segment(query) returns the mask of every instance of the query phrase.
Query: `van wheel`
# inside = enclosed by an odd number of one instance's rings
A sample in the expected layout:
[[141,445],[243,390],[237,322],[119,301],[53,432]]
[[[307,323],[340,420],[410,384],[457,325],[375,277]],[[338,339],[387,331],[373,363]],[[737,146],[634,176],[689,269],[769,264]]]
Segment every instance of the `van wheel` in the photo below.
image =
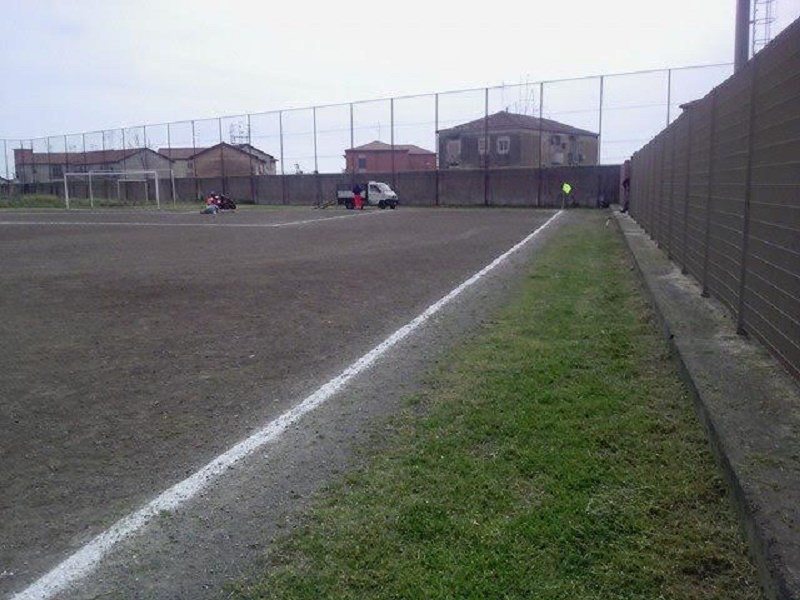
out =
[[384,209],[386,208],[386,203],[384,200],[380,200],[378,204],[379,208],[383,210]]
[[396,209],[397,205],[396,203],[392,203],[391,205],[390,203],[390,207],[392,210]]
[[345,205],[346,209],[351,210],[354,208],[354,204],[352,200],[347,200],[345,203]]

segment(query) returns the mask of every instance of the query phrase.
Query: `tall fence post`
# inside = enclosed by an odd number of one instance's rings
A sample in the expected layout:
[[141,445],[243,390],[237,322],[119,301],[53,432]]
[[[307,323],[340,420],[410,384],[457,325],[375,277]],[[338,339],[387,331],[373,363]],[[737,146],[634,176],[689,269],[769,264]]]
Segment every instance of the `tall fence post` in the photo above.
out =
[[168,153],[170,160],[170,178],[171,194],[173,206],[175,206],[177,201],[176,187],[174,171],[172,164],[171,141],[170,123],[167,123],[167,143]]
[[538,128],[539,138],[538,142],[539,146],[537,154],[538,154],[538,170],[537,193],[537,207],[541,207],[543,180],[543,153],[544,149],[543,130],[543,112],[544,90],[544,82],[539,82],[539,119]]
[[314,160],[314,173],[317,174],[319,173],[318,164],[318,151],[317,128],[317,106],[312,107],[313,131]]
[[249,161],[249,177],[251,196],[251,201],[255,204],[257,204],[256,191],[256,181],[257,173],[254,173],[253,162],[253,153],[254,147],[252,143],[251,114],[250,116],[249,112],[246,116],[247,138]]
[[171,191],[173,206],[176,204],[176,194],[174,172],[172,165],[171,138],[170,124],[169,121],[166,125],[167,139],[167,154],[170,161],[170,179]]
[[[24,140],[20,140],[20,147],[23,158],[22,160],[23,172],[22,176],[23,192],[25,189],[24,185],[32,182],[28,181],[27,171],[24,167],[26,162],[25,159],[26,156],[24,152]],[[31,178],[35,183],[35,163],[32,155],[33,153],[33,144],[32,140],[29,140],[30,147],[31,151],[31,157],[32,163],[30,167],[31,173]]]
[[649,175],[648,179],[647,208],[648,234],[651,240],[655,240],[654,225],[654,210],[656,194],[656,160],[657,154],[655,151],[656,142],[650,141],[650,150],[648,153],[648,165],[647,167]]
[[197,154],[196,137],[196,125],[194,120],[191,121],[192,139],[192,174],[194,182],[195,194],[195,198],[199,199],[200,194],[199,189],[199,184],[197,176],[197,166],[196,159],[195,155]]
[[740,267],[740,276],[737,315],[737,333],[741,335],[746,334],[744,318],[747,267],[749,251],[750,210],[752,186],[752,172],[756,110],[756,83],[759,63],[757,54],[751,62],[750,93],[748,123],[748,143],[747,160],[744,195],[744,203],[742,241]]
[[226,181],[227,181],[225,164],[224,145],[223,140],[222,119],[221,116],[218,120],[218,132],[219,136],[220,156],[220,168],[222,188],[222,193],[225,194],[227,193],[227,188]]
[[685,166],[686,168],[684,190],[684,205],[683,220],[682,243],[682,274],[688,273],[687,258],[688,223],[689,211],[690,189],[691,172],[692,128],[692,117],[695,110],[691,109],[686,115],[687,123],[687,139],[685,155]]
[[51,138],[48,136],[46,139],[47,155],[48,167],[47,176],[47,180],[50,194],[55,196],[55,188],[53,184],[52,163]]
[[5,171],[6,175],[5,178],[10,181],[11,179],[10,174],[8,154],[8,140],[3,139],[4,149]]
[[[350,103],[349,106],[350,128],[350,149],[352,150],[354,147],[354,112],[353,103]],[[352,188],[355,184],[355,180],[357,167],[357,163],[355,163],[350,166],[351,179],[350,184]],[[354,158],[357,160],[357,157]],[[346,166],[347,169],[347,163]]]
[[284,111],[279,111],[279,131],[281,172],[281,188],[282,204],[286,204],[286,183],[284,159],[284,145],[283,122],[282,115]]
[[[142,129],[143,131],[143,143],[144,169],[149,171],[149,153],[147,152],[148,148],[147,127],[145,124]],[[156,178],[155,185],[158,186],[159,184],[159,178],[157,173]],[[145,181],[145,187],[147,184]]]
[[67,172],[69,169],[69,155],[68,140],[66,135],[63,136],[64,148],[64,160],[65,164],[64,168],[64,172]]
[[672,132],[667,134],[671,141],[670,158],[670,167],[669,196],[667,206],[667,256],[671,261],[673,257],[673,220],[674,204],[675,186],[677,173],[676,164],[676,154],[678,127],[672,127]]
[[483,168],[484,175],[484,205],[489,206],[489,174],[488,170],[489,164],[489,154],[490,150],[489,135],[489,89],[485,87],[484,94],[485,95],[484,102],[484,170]]
[[666,119],[666,127],[668,127],[670,123],[671,119],[671,89],[672,73],[672,69],[667,69],[667,96]]
[[86,135],[84,132],[82,135],[82,148],[83,170],[84,172],[89,171],[86,150]]
[[435,128],[437,160],[435,175],[435,205],[440,206],[440,179],[441,157],[441,148],[439,142],[439,94],[435,93]]
[[604,76],[600,76],[599,87],[599,107],[598,130],[598,147],[597,164],[600,165],[602,161],[601,159],[602,155],[602,137],[603,111],[604,89]]
[[394,98],[390,98],[390,137],[391,155],[392,177],[392,188],[396,190],[396,174],[395,151],[395,143],[394,112]]
[[25,140],[20,140],[19,144],[22,154],[21,165],[15,165],[16,169],[22,167],[22,175],[19,177],[23,186],[23,191],[30,194],[31,188],[30,184],[36,184],[36,170],[35,159],[33,156],[33,139],[27,140],[29,145],[30,153],[25,152],[28,148],[25,147]]
[[662,134],[658,140],[659,155],[660,153],[658,185],[655,201],[655,209],[656,213],[654,227],[654,238],[657,245],[662,248],[663,240],[663,203],[665,183],[665,173],[666,169],[665,164],[667,152],[666,151],[666,134]]

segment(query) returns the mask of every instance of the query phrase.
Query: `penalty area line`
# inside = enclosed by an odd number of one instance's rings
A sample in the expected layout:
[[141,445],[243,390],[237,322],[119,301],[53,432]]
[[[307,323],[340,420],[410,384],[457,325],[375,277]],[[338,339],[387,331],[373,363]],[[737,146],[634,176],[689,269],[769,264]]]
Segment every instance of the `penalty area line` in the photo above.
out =
[[172,511],[193,498],[218,476],[268,443],[277,439],[302,417],[324,403],[355,377],[367,369],[384,354],[420,327],[465,290],[476,283],[527,244],[559,217],[563,211],[558,211],[534,231],[429,307],[417,317],[402,327],[299,403],[255,433],[216,458],[192,475],[171,487],[139,509],[120,520],[22,591],[13,596],[11,600],[47,600],[91,573],[116,544],[130,537],[141,529],[152,519],[164,511]]

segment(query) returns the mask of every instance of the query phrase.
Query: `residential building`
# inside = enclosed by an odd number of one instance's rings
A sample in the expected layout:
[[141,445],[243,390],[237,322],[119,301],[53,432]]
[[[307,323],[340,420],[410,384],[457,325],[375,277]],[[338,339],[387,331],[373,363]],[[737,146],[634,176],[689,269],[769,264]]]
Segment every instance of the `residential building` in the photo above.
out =
[[159,148],[157,152],[171,160],[174,177],[178,178],[193,177],[193,164],[191,160],[193,155],[206,148],[181,147],[176,148]]
[[160,148],[158,152],[173,161],[175,177],[194,177],[205,178],[227,176],[275,175],[277,162],[275,158],[250,144],[230,144],[223,142],[210,147],[192,148],[183,147],[173,148]]
[[599,134],[548,119],[541,119],[532,116],[501,111],[454,127],[437,131],[440,169],[491,167],[495,168],[528,166],[532,167],[597,165]]
[[143,170],[158,171],[163,178],[241,176],[275,174],[277,161],[270,155],[248,144],[231,145],[226,143],[222,143],[206,148],[162,148],[157,151],[147,148],[134,148],[123,150],[94,150],[83,152],[35,152],[31,149],[14,149],[15,172],[20,183],[39,183],[63,180],[65,172],[76,172],[103,171],[110,172]]
[[148,148],[135,148],[124,150],[97,150],[82,152],[35,152],[31,149],[14,149],[15,172],[19,183],[42,183],[62,180],[66,172],[111,171],[154,170],[164,177],[169,177],[173,162],[168,158]]
[[374,141],[367,144],[345,150],[346,172],[351,173],[382,173],[427,170],[436,170],[436,157],[435,153],[417,146],[407,144],[393,145],[378,141]]

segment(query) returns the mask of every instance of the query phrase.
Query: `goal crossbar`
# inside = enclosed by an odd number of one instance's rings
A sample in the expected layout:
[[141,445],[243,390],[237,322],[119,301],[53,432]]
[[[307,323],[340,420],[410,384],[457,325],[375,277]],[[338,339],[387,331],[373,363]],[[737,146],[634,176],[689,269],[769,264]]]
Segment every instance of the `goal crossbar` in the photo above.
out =
[[[68,172],[64,173],[65,202],[67,210],[70,208],[69,181],[69,177],[78,178],[76,177],[88,178],[88,188],[91,208],[94,208],[94,197],[92,183],[92,178],[117,177],[118,186],[121,181],[148,181],[147,175],[152,176],[154,183],[157,209],[160,209],[160,200],[159,177],[158,171],[154,170],[126,170],[124,171],[98,171],[76,172]],[[141,176],[144,175],[146,179],[125,179],[129,176]]]

